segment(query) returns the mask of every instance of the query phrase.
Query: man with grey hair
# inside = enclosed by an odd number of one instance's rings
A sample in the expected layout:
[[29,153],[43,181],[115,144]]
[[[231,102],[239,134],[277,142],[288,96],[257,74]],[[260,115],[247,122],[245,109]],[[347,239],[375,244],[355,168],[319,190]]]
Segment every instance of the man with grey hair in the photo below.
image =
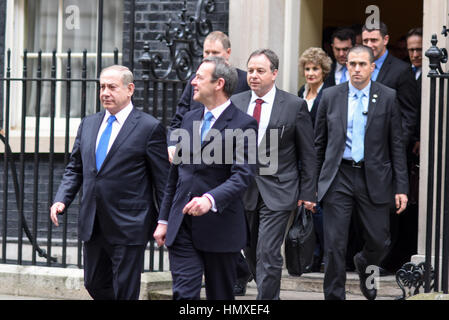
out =
[[[182,153],[181,162],[175,157],[171,167],[159,218],[159,223],[154,235],[159,246],[166,245],[169,253],[170,267],[173,279],[173,299],[199,299],[203,275],[205,279],[206,297],[210,300],[234,300],[234,286],[236,279],[236,265],[241,251],[247,243],[247,230],[242,199],[242,195],[248,186],[250,179],[254,174],[255,162],[251,165],[247,138],[240,145],[233,142],[234,136],[227,133],[239,131],[253,133],[254,143],[257,138],[257,124],[254,119],[237,109],[229,100],[237,81],[237,72],[221,57],[207,57],[200,65],[192,82],[195,101],[200,102],[204,107],[189,111],[184,116],[180,129],[187,132],[188,142],[180,141],[177,147],[187,145],[191,147],[178,149],[175,154]],[[214,154],[212,163],[204,161],[206,150]],[[193,160],[196,154],[202,154],[201,160],[198,164]],[[239,153],[246,161],[236,161]],[[201,144],[195,144],[195,139],[201,139]]]
[[[252,90],[231,96],[232,102],[244,112],[254,117],[258,121],[259,135],[258,141],[259,149],[259,169],[244,196],[246,215],[250,225],[250,245],[245,250],[245,255],[256,280],[258,291],[257,299],[270,300],[279,299],[283,259],[281,253],[281,247],[290,215],[297,206],[304,204],[307,209],[313,210],[316,196],[315,161],[315,152],[313,144],[313,126],[305,100],[276,88],[275,83],[278,72],[279,60],[275,52],[269,49],[260,49],[251,54],[247,63],[247,81]],[[265,172],[266,167],[276,168],[271,173]],[[266,160],[268,154],[271,160],[269,165]]]
[[349,226],[352,214],[357,214],[361,222],[365,242],[362,250],[354,256],[354,263],[360,279],[360,288],[364,296],[371,301],[377,296],[376,278],[370,276],[381,261],[390,243],[389,224],[389,212],[393,202],[396,206],[396,214],[402,213],[407,206],[408,181],[405,149],[402,139],[401,115],[397,103],[395,91],[371,79],[375,66],[372,48],[357,45],[349,50],[347,65],[350,81],[325,89],[319,105],[315,127],[315,147],[317,154],[318,198],[325,213],[323,218],[325,251],[325,275],[323,285],[325,300],[345,300],[345,290],[346,274],[345,265]]
[[63,213],[74,199],[79,189],[83,188],[79,221],[79,237],[84,243],[84,282],[87,290],[93,299],[109,300],[139,299],[141,274],[145,248],[157,222],[157,214],[156,207],[160,207],[168,173],[169,164],[166,149],[166,132],[161,123],[153,117],[134,108],[131,99],[134,91],[133,76],[130,70],[123,66],[116,65],[104,69],[100,76],[100,100],[105,110],[82,119],[73,147],[70,159],[50,211],[51,220],[58,227],[58,215]]

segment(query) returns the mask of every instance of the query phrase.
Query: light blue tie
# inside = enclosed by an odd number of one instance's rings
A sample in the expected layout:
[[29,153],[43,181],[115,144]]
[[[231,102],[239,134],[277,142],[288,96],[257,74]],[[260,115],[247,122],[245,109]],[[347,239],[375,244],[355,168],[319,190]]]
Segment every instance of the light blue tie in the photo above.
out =
[[203,123],[201,130],[201,144],[204,140],[204,139],[208,132],[211,126],[211,123],[213,118],[213,114],[209,111],[205,114],[204,118]]
[[100,138],[98,146],[96,152],[96,163],[97,171],[99,171],[103,162],[106,157],[110,138],[112,129],[112,124],[116,119],[115,115],[111,115],[108,119],[107,121],[108,123]]
[[346,66],[343,66],[342,70],[341,68],[342,75],[340,80],[340,84],[345,82],[347,81],[346,77],[346,73],[347,69]]
[[352,142],[352,146],[351,151],[352,159],[356,162],[363,160],[364,156],[364,141],[366,117],[363,113],[364,111],[363,102],[364,92],[358,92],[357,95],[358,100],[357,105],[354,111],[353,116],[353,123]]

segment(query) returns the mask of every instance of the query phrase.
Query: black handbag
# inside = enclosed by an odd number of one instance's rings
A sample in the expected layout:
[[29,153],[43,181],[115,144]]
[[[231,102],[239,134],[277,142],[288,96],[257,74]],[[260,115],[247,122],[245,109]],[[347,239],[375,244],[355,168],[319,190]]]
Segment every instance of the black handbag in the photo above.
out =
[[313,260],[313,254],[316,243],[313,221],[312,212],[308,210],[302,205],[296,209],[294,220],[287,234],[285,241],[285,254],[286,266],[289,274],[293,276],[300,276],[305,271],[307,266],[311,265]]

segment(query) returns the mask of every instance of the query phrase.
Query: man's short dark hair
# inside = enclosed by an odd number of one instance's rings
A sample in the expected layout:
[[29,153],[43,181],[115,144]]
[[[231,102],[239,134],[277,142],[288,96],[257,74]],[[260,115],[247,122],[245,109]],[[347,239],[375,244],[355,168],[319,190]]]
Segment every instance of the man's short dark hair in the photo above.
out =
[[203,59],[202,63],[213,63],[215,66],[214,70],[212,74],[212,81],[216,81],[220,78],[224,79],[225,82],[223,90],[228,99],[232,94],[233,94],[237,85],[238,79],[238,75],[236,69],[228,64],[224,58],[215,56],[211,56]]
[[349,58],[349,54],[353,52],[356,53],[367,52],[369,55],[369,59],[370,63],[373,63],[375,58],[374,59],[374,54],[372,49],[370,47],[363,45],[357,45],[348,50],[348,56]]
[[413,28],[410,30],[408,32],[406,36],[406,40],[407,39],[412,36],[418,36],[422,38],[423,33],[422,28],[418,27],[420,28]]
[[386,24],[380,21],[379,24],[379,28],[368,28],[365,24],[362,28],[362,31],[366,31],[370,32],[376,30],[378,30],[383,38],[387,35],[388,35],[388,28]]
[[331,44],[333,44],[335,38],[338,38],[340,41],[351,40],[351,43],[354,47],[355,43],[355,33],[352,29],[348,28],[339,28],[335,31],[334,31],[331,37]]
[[270,49],[259,49],[250,54],[247,63],[248,64],[252,57],[261,55],[265,55],[270,62],[270,68],[272,72],[279,69],[279,59],[276,53]]

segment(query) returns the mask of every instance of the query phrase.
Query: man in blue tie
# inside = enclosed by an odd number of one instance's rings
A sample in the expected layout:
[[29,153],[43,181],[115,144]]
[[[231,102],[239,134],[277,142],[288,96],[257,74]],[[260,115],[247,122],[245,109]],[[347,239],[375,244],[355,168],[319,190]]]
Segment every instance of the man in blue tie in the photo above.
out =
[[[173,279],[173,299],[200,299],[200,294],[203,275],[205,279],[206,298],[210,300],[234,300],[234,286],[237,275],[236,267],[240,252],[247,244],[247,228],[242,197],[255,171],[256,153],[249,154],[248,145],[257,143],[257,123],[255,119],[236,108],[229,98],[233,93],[238,80],[237,71],[221,57],[209,57],[204,59],[192,81],[194,100],[200,102],[204,107],[193,109],[185,114],[179,131],[185,132],[178,144],[170,171],[159,218],[159,223],[154,235],[159,246],[165,244],[168,248],[171,272]],[[243,144],[235,144],[233,133],[246,132],[252,139],[244,139]],[[242,161],[237,161],[237,154],[242,154]],[[201,155],[200,162],[194,159],[197,154]],[[181,161],[176,157],[181,154]]]
[[[402,138],[404,142],[406,150],[414,148],[416,131],[416,127],[419,122],[418,119],[420,115],[420,96],[414,74],[409,64],[393,56],[387,48],[390,38],[387,25],[380,21],[378,26],[363,26],[362,36],[363,44],[370,47],[373,51],[375,59],[375,69],[371,76],[372,80],[396,90],[397,99],[402,121]],[[384,260],[381,264],[382,269],[381,274],[394,273],[405,263],[409,261],[408,257],[404,256],[402,244],[404,236],[402,231],[408,228],[403,224],[403,219],[396,215],[392,209],[390,216],[390,222],[391,244],[388,250],[389,254],[385,256]],[[407,161],[410,162],[415,155],[409,152]],[[416,230],[407,230],[406,234],[418,232]]]
[[348,232],[352,214],[357,214],[362,226],[365,241],[362,251],[355,255],[354,263],[359,274],[361,291],[367,299],[375,299],[377,292],[376,284],[373,277],[369,277],[381,260],[390,242],[389,227],[389,210],[394,202],[399,215],[407,205],[408,182],[405,147],[401,138],[401,119],[400,112],[396,104],[396,94],[394,90],[371,80],[371,75],[375,67],[373,53],[369,47],[356,46],[349,51],[347,66],[351,81],[326,89],[323,93],[318,110],[315,128],[315,145],[317,153],[318,199],[321,203],[324,211],[325,275],[323,284],[325,299],[345,299],[345,283],[346,279],[345,262]]
[[84,243],[84,277],[85,287],[93,299],[139,299],[140,283],[145,247],[156,225],[157,215],[156,207],[160,207],[169,167],[165,129],[157,119],[134,108],[131,100],[134,90],[133,75],[127,67],[115,65],[104,69],[100,76],[100,100],[105,110],[83,119],[79,127],[71,156],[50,212],[53,223],[58,227],[58,217],[73,201],[79,189],[83,188],[79,220],[79,237]]

